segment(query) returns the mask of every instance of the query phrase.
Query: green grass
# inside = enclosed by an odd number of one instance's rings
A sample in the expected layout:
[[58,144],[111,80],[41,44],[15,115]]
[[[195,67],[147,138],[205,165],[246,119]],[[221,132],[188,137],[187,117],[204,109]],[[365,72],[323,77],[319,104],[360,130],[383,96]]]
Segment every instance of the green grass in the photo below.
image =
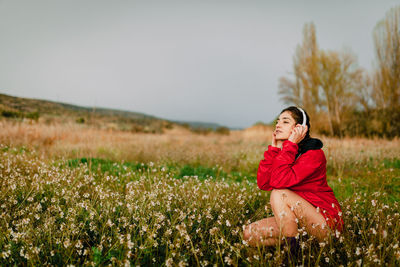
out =
[[[241,233],[243,225],[272,215],[271,209],[265,210],[270,194],[257,188],[254,174],[242,172],[225,172],[220,166],[181,165],[177,162],[158,162],[154,163],[120,162],[98,158],[80,158],[45,162],[35,152],[17,148],[2,148],[0,163],[0,265],[93,265],[97,266],[112,265],[118,266],[126,264],[163,266],[168,265],[195,265],[278,266],[287,254],[278,247],[253,249],[243,243]],[[367,266],[398,266],[400,262],[400,250],[398,242],[400,235],[399,201],[400,185],[398,160],[373,159],[374,164],[354,164],[354,168],[343,168],[342,177],[328,176],[328,180],[342,206],[345,225],[345,231],[322,246],[307,234],[299,236],[304,245],[300,256],[292,259],[293,265],[316,266],[356,266],[360,264]]]
[[87,165],[91,172],[96,172],[113,175],[118,175],[127,173],[133,171],[142,170],[146,170],[150,167],[148,165],[143,163],[127,162],[118,162],[106,159],[96,158],[80,158],[78,159],[71,159],[66,161],[65,165],[72,168],[77,168],[83,165]]

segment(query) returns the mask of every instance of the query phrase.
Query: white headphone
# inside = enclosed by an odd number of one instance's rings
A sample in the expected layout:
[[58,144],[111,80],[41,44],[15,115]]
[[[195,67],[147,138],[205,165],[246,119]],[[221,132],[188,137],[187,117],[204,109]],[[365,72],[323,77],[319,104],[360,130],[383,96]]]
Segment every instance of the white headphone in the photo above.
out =
[[307,118],[306,120],[306,115],[303,109],[302,109],[298,107],[297,107],[302,113],[303,117],[303,121],[302,126],[305,127],[306,126]]

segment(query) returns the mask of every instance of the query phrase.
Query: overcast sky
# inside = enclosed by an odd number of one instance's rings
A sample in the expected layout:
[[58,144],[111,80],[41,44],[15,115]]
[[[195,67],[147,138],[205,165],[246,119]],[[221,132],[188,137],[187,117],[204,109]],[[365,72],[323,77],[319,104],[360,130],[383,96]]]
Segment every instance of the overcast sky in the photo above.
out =
[[372,32],[377,22],[382,19],[390,8],[399,5],[399,1],[380,0],[370,1],[363,0],[329,1],[278,1],[226,0],[136,1],[64,0],[32,1],[0,0],[0,92],[16,96],[54,100],[78,105],[114,108],[145,113],[166,119],[177,120],[212,122],[231,127],[248,127],[258,121],[270,122],[285,106],[277,93],[279,77],[291,75],[292,59],[297,45],[301,43],[304,23],[315,22],[318,44],[321,49],[351,49],[358,58],[359,65],[370,70],[375,57]]

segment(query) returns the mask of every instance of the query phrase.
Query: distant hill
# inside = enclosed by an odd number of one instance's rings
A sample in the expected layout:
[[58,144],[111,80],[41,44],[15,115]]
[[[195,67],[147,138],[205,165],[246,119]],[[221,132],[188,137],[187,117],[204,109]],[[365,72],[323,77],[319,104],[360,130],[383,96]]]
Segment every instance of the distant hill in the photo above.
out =
[[0,94],[0,114],[2,117],[19,119],[30,119],[47,123],[80,123],[101,128],[125,130],[136,132],[149,132],[154,133],[161,132],[165,129],[171,128],[176,124],[187,126],[193,129],[201,128],[214,130],[222,126],[214,123],[195,122],[171,121],[142,113],[113,109],[103,108],[85,107],[53,101],[27,98],[16,97],[4,94]]
[[161,132],[163,128],[171,127],[172,123],[166,120],[160,119],[153,116],[137,112],[133,112],[113,109],[101,108],[85,107],[52,101],[17,97],[0,94],[0,112],[3,117],[16,118],[25,118],[43,121],[46,123],[66,123],[71,122],[84,124],[101,128],[124,130],[136,132]]
[[216,123],[199,122],[185,121],[172,121],[175,123],[182,125],[187,125],[191,128],[196,129],[202,128],[205,129],[210,129],[215,130],[221,127],[225,127],[221,125]]

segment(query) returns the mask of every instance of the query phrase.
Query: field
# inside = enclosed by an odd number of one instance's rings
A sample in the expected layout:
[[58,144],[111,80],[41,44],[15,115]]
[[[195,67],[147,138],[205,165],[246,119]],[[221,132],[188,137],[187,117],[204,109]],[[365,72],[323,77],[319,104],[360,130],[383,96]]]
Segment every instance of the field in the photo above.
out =
[[[242,131],[231,131],[230,135],[197,135],[183,128],[175,127],[162,134],[148,134],[91,128],[81,124],[49,124],[0,120],[0,265],[125,265],[184,266],[233,265],[276,266],[288,257],[284,247],[251,249],[242,239],[242,226],[272,214],[268,203],[269,192],[260,191],[255,183],[258,164],[270,140],[271,131],[260,126]],[[400,140],[336,139],[319,137],[323,142],[328,165],[328,181],[342,206],[345,225],[344,233],[333,233],[329,241],[320,243],[300,228],[301,255],[289,259],[290,265],[297,266],[400,266],[400,216],[399,212],[400,190]]]

